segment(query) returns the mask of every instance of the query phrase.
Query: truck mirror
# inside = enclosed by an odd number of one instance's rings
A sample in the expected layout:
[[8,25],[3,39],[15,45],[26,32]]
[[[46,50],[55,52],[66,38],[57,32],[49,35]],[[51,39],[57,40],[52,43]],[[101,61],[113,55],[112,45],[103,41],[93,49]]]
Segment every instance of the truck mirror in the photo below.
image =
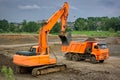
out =
[[96,49],[98,49],[98,46],[96,45],[93,47]]
[[69,32],[65,33],[61,33],[60,32],[59,37],[62,43],[62,45],[69,45],[69,44],[71,40],[71,33]]

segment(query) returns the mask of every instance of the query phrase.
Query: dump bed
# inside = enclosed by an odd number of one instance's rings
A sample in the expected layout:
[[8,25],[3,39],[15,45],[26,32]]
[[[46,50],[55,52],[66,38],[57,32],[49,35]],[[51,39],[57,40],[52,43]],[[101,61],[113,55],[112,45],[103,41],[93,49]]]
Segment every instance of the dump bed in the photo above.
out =
[[88,42],[77,42],[71,41],[70,45],[66,46],[62,46],[62,51],[66,53],[68,52],[75,53],[79,53],[84,54],[87,46],[91,46],[92,45]]

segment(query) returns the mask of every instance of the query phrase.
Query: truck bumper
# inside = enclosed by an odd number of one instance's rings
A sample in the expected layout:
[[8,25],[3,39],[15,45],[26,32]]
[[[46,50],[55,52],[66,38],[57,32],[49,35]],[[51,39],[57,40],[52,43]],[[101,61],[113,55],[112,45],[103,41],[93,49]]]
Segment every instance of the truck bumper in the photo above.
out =
[[108,59],[109,56],[107,55],[97,55],[96,58],[96,60],[104,60]]

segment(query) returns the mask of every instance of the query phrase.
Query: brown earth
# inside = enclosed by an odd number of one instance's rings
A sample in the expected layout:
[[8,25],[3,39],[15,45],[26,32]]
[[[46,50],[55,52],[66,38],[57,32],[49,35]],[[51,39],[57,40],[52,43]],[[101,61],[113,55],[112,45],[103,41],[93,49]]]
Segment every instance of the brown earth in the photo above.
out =
[[[120,47],[119,42],[120,38],[112,38],[114,40],[111,40],[111,38],[95,38],[97,41],[105,41],[107,43],[110,50],[110,58],[107,60],[102,64],[93,64],[89,63],[89,60],[77,62],[71,61],[69,61],[64,58],[64,54],[62,53],[60,49],[61,49],[61,45],[59,44],[53,43],[56,42],[60,42],[60,41],[57,36],[51,36],[50,34],[49,39],[49,44],[51,41],[51,45],[50,46],[52,50],[50,51],[54,50],[55,55],[56,54],[58,61],[58,63],[64,63],[66,64],[68,68],[65,71],[53,73],[45,75],[41,75],[36,77],[31,76],[31,73],[26,74],[22,74],[14,73],[15,75],[15,79],[18,80],[53,80],[119,80],[120,76]],[[33,43],[37,43],[37,35],[0,35],[0,68],[0,70],[2,66],[5,65],[9,67],[10,66],[14,71],[15,73],[15,66],[12,62],[12,57],[16,51],[23,50],[29,50],[30,46],[33,45],[35,44]],[[86,37],[79,37],[81,36],[75,37],[73,35],[73,40],[78,41],[83,41],[87,39]],[[0,74],[0,80],[5,80],[1,73]],[[29,45],[24,45],[26,44],[31,44]],[[114,42],[115,40],[115,44]]]

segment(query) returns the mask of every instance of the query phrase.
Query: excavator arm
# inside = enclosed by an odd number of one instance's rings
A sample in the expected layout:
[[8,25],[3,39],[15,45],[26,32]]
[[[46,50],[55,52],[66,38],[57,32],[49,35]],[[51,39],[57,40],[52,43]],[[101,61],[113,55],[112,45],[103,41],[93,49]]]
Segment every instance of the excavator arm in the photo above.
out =
[[64,41],[67,39],[63,39],[64,38],[66,38],[64,33],[65,33],[66,24],[68,13],[69,6],[67,2],[65,2],[62,8],[55,12],[48,20],[41,29],[39,33],[39,49],[38,53],[41,54],[45,54],[49,53],[48,40],[47,41],[48,35],[48,34],[59,19],[61,20],[61,28],[59,37]]

